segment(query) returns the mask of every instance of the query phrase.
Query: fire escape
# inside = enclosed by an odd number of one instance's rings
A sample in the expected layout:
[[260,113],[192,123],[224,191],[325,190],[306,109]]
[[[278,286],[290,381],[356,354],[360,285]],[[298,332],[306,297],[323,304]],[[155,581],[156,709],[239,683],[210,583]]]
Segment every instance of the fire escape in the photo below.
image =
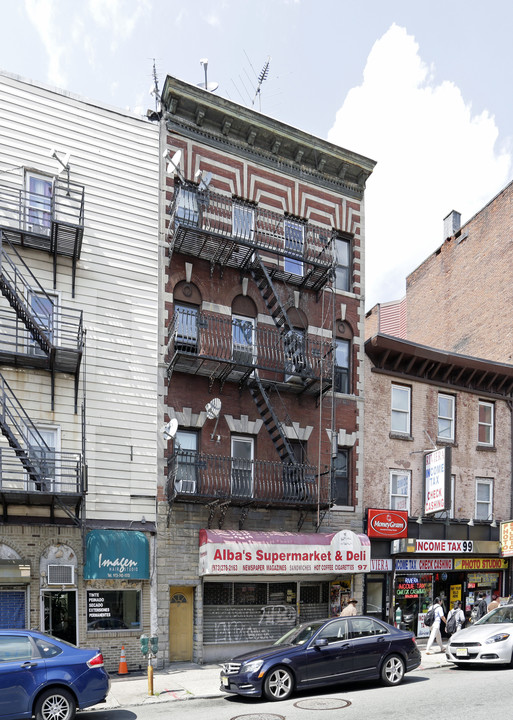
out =
[[284,216],[198,187],[175,180],[175,192],[170,211],[169,237],[171,251],[200,258],[209,262],[212,276],[216,266],[222,274],[225,267],[234,267],[251,277],[265,302],[275,328],[249,328],[247,343],[236,347],[232,333],[235,322],[205,313],[198,313],[193,317],[184,317],[188,311],[177,312],[169,327],[168,344],[168,376],[177,371],[209,376],[210,388],[216,380],[222,386],[227,380],[238,383],[240,389],[248,389],[278,455],[281,486],[294,490],[284,493],[282,499],[302,506],[319,503],[329,505],[329,492],[319,497],[315,480],[316,470],[307,463],[299,463],[273,402],[281,391],[312,394],[325,393],[331,385],[331,345],[328,341],[307,337],[291,323],[287,310],[291,303],[283,300],[276,287],[310,291],[318,294],[331,277],[333,262],[333,240],[330,233],[324,229],[304,223],[300,225],[300,238],[294,242],[287,238]]
[[[57,295],[46,291],[21,256],[15,246],[51,253],[55,288],[58,255],[72,258],[72,286],[74,295],[76,262],[79,258],[84,227],[83,220],[84,188],[68,180],[54,180],[51,198],[34,198],[35,193],[0,184],[0,365],[48,371],[51,381],[51,410],[55,405],[55,373],[71,374],[74,379],[74,410],[77,414],[79,378],[84,343],[82,310],[60,305]],[[55,508],[60,508],[75,524],[80,524],[80,513],[85,490],[83,452],[62,452],[51,445],[29,416],[4,376],[0,374],[0,428],[4,441],[0,446],[0,499],[6,523],[9,505],[48,506],[52,522]]]

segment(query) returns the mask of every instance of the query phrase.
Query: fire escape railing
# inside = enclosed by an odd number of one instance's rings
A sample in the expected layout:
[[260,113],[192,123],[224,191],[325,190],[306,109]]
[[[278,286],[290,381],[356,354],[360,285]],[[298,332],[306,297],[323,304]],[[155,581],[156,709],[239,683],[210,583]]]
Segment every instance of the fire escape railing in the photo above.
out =
[[171,251],[192,255],[209,261],[212,266],[216,265],[245,269],[251,266],[255,249],[263,253],[263,259],[270,255],[290,260],[297,268],[287,269],[284,263],[272,266],[273,276],[299,286],[315,290],[321,289],[331,277],[334,259],[334,237],[331,229],[301,222],[302,240],[294,241],[286,237],[285,216],[257,206],[251,206],[251,222],[236,220],[234,212],[241,204],[227,196],[208,190],[200,190],[196,185],[188,183],[177,183],[171,204],[169,230]]
[[324,475],[319,486],[316,468],[311,465],[297,463],[293,465],[277,462],[226,457],[183,450],[176,450],[168,460],[168,499],[181,498],[188,501],[205,503],[213,500],[230,501],[239,504],[268,504],[296,506],[328,506],[330,497],[329,474]]
[[[252,327],[247,330],[249,338],[243,342],[239,342],[244,335],[240,320],[181,308],[173,317],[168,329],[168,367],[172,370],[177,363],[179,355],[200,360],[211,360],[232,367],[251,370],[261,370],[279,375],[282,380],[290,376],[304,378],[305,382],[322,378],[327,382],[331,382],[331,373],[326,369],[331,358],[332,343],[328,340],[311,336],[290,335],[272,327]],[[194,367],[192,363],[188,366],[194,373]],[[240,374],[233,379],[240,380]]]
[[[72,258],[72,286],[74,294],[76,262],[80,257],[84,228],[84,207],[85,189],[83,185],[61,178],[56,178],[53,184],[51,197],[47,197],[33,191],[0,182],[0,229],[5,230],[6,235],[11,242],[30,248],[48,251],[55,256],[60,255]],[[56,262],[54,258],[54,286],[56,281]]]
[[16,492],[28,492],[58,494],[84,494],[84,489],[81,454],[77,453],[57,451],[48,445],[37,427],[28,415],[5,379],[0,374],[0,430],[8,444],[0,446],[0,490],[2,494]]

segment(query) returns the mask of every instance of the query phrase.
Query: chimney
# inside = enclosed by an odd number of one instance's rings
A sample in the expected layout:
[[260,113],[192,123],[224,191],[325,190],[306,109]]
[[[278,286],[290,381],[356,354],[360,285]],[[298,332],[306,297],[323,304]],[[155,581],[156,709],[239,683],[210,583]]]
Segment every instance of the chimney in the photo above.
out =
[[453,236],[460,230],[461,224],[461,214],[453,209],[443,220],[444,225],[443,229],[444,235],[443,237],[444,241],[448,238]]

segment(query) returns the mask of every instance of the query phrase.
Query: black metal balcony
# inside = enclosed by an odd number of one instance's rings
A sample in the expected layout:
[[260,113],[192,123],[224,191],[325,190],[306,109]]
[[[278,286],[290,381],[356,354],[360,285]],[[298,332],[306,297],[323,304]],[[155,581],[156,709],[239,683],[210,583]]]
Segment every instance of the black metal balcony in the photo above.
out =
[[52,196],[47,197],[31,191],[0,183],[0,228],[4,229],[10,241],[30,248],[39,249],[76,259],[80,257],[84,226],[84,186],[58,177],[54,182]]
[[249,505],[262,506],[307,508],[328,507],[330,503],[329,476],[325,467],[319,481],[317,470],[314,466],[304,464],[288,465],[278,462],[251,460],[176,450],[168,460],[168,499],[206,504],[216,500],[242,506]]
[[271,272],[273,278],[316,291],[320,290],[331,278],[334,260],[334,250],[333,235],[330,229],[293,221],[281,214],[234,200],[230,197],[207,190],[199,190],[197,186],[189,183],[175,185],[175,192],[170,208],[169,230],[171,251],[207,260],[213,266],[230,267],[243,270],[251,267],[254,251],[258,251]]
[[[0,304],[0,364],[4,364],[45,369],[75,374],[79,370],[83,349],[84,336],[82,311],[57,304],[55,296],[50,296],[39,283],[29,268],[9,242],[4,240],[4,232],[0,230],[0,291],[5,299],[4,304]],[[13,256],[5,252],[8,247]]]
[[206,376],[221,381],[240,382],[242,378],[249,379],[254,371],[263,373],[266,379],[283,384],[284,389],[297,393],[304,392],[313,394],[328,391],[332,382],[332,345],[329,340],[310,336],[304,336],[298,332],[284,332],[272,327],[253,327],[251,323],[234,318],[198,312],[181,308],[174,316],[168,330],[168,374],[177,371],[189,374]]

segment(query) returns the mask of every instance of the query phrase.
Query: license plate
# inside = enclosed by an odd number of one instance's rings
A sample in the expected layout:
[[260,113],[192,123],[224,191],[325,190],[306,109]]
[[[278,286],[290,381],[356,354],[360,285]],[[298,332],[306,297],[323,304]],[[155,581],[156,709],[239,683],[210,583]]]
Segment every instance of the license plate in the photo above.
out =
[[468,657],[468,649],[466,648],[456,648],[456,656],[459,657]]
[[229,681],[228,677],[223,676],[222,678],[222,682],[223,686],[228,687],[229,685]]

